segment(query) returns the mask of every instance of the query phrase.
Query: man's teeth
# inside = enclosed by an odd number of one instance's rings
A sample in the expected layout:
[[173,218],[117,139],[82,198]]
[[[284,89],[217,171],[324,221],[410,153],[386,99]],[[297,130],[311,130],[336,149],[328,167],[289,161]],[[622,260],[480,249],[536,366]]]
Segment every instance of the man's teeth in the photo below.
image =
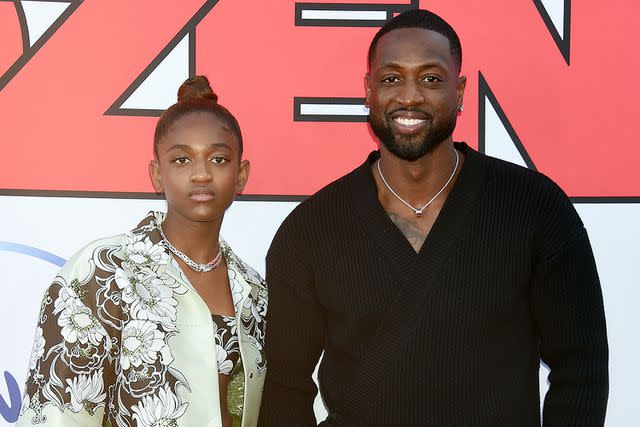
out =
[[412,126],[420,124],[424,122],[425,122],[425,120],[412,118],[395,118],[394,120],[400,124],[406,126]]

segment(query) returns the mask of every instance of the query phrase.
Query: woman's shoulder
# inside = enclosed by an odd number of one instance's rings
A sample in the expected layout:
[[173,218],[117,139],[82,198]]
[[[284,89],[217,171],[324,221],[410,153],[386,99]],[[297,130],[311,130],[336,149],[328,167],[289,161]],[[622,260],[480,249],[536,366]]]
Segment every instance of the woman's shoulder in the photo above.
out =
[[152,233],[156,228],[156,224],[158,220],[158,216],[164,214],[157,212],[149,212],[132,230],[109,236],[96,239],[88,243],[77,251],[69,259],[61,271],[63,272],[69,269],[75,269],[87,263],[95,263],[106,266],[118,264],[122,261],[141,253],[147,253],[151,251],[155,248],[157,252],[158,237],[154,239]]
[[64,276],[71,275],[75,276],[86,277],[92,273],[97,268],[101,267],[109,269],[109,265],[114,265],[123,258],[126,236],[125,234],[118,235],[100,238],[90,242],[78,250],[68,259],[59,272],[58,276]]
[[222,253],[228,265],[231,269],[235,270],[243,276],[245,280],[255,285],[266,288],[266,284],[264,280],[258,272],[254,268],[244,261],[234,252],[229,244],[225,240],[221,239],[220,242]]

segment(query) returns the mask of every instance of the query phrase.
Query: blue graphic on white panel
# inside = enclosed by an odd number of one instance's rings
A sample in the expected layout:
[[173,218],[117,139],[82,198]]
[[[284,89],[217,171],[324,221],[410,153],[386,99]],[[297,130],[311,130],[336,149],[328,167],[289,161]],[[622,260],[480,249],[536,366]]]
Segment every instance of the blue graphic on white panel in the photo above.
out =
[[0,241],[0,251],[9,251],[23,254],[27,255],[47,261],[59,267],[62,267],[66,261],[66,260],[58,256],[46,251],[33,247],[16,243],[10,242]]
[[7,404],[5,398],[0,394],[0,414],[4,420],[11,423],[16,421],[19,414],[21,403],[21,396],[20,389],[16,380],[11,373],[4,371],[4,378],[8,391],[10,402],[10,404]]
[[29,36],[29,43],[32,47],[40,38],[64,12],[69,7],[70,2],[33,1],[32,1],[22,1],[21,3],[27,24]]

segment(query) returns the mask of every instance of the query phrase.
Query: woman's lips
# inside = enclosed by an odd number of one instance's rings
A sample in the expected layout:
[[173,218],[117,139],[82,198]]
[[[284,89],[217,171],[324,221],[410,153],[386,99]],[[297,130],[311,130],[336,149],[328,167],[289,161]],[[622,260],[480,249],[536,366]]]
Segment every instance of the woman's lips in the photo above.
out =
[[215,196],[213,193],[206,191],[197,191],[190,193],[189,197],[194,201],[203,202],[209,201],[215,198]]

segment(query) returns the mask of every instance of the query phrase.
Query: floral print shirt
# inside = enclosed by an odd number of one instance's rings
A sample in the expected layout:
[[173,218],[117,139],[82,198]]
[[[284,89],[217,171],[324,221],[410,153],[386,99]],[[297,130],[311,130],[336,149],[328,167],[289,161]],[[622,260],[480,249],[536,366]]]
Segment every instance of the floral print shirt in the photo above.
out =
[[214,339],[215,339],[218,362],[218,372],[222,375],[230,376],[239,360],[240,354],[237,334],[236,331],[236,321],[235,317],[222,315],[212,314]]
[[[217,379],[220,359],[212,331],[214,324],[208,309],[176,262],[162,245],[158,226],[164,219],[164,213],[152,212],[131,232],[91,243],[67,262],[44,295],[29,364],[29,372],[18,425],[151,427],[160,426],[221,426]],[[242,426],[256,425],[266,367],[264,352],[267,288],[260,276],[236,257],[225,242],[220,243],[227,263],[229,279],[236,311],[236,328],[244,378],[244,407],[242,411]]]

